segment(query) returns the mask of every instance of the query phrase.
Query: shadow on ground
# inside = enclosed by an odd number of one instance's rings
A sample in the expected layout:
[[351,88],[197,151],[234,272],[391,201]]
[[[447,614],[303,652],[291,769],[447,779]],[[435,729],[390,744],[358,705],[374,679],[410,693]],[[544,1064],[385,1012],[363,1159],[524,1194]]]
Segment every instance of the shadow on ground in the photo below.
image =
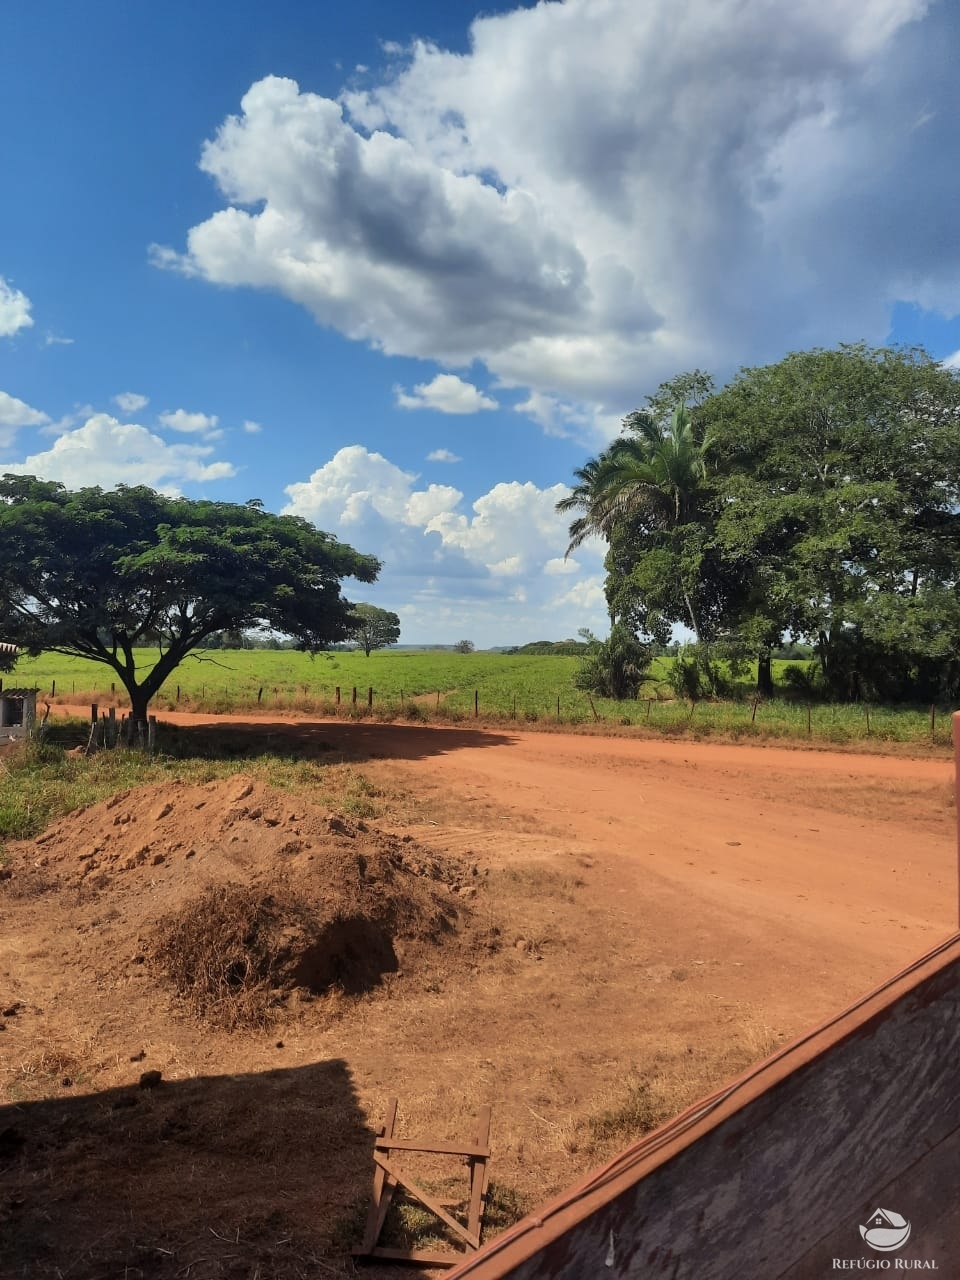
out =
[[[211,1280],[223,1277],[289,1278],[354,1274],[348,1250],[356,1241],[358,1216],[371,1184],[373,1135],[359,1109],[347,1065],[338,1059],[285,1070],[164,1082],[153,1088],[131,1087],[0,1106],[0,1277],[51,1280],[55,1277],[112,1280]],[[65,1093],[83,1084],[65,1079],[50,1082]],[[142,1065],[131,1065],[131,1079],[137,1081]]]
[[159,721],[158,749],[175,755],[222,759],[273,754],[284,757],[319,758],[331,763],[384,759],[418,760],[470,748],[485,748],[512,744],[514,738],[501,732],[450,727],[446,728],[360,722],[310,721],[247,721],[226,718],[205,724],[180,725]]

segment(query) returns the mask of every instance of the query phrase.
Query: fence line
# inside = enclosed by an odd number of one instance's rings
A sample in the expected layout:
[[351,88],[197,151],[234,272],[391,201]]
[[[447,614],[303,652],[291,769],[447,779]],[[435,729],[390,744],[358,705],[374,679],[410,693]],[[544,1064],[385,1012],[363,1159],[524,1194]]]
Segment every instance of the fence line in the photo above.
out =
[[[876,737],[909,741],[949,742],[949,715],[933,703],[928,712],[914,708],[879,707],[868,704],[826,704],[779,699],[767,700],[757,694],[741,700],[714,701],[646,696],[620,702],[602,698],[600,710],[593,696],[584,690],[528,691],[502,688],[490,691],[473,688],[473,718],[546,719],[569,724],[618,722],[624,727],[644,724],[663,734],[691,730],[701,737],[714,733],[741,736],[816,737],[837,742]],[[462,687],[418,693],[405,689],[383,691],[369,685],[363,700],[358,686],[350,686],[350,715],[394,710],[408,718],[417,718],[430,699],[441,718],[457,719],[469,715],[469,689]],[[296,684],[240,690],[223,685],[220,693],[209,691],[215,710],[291,706],[302,700],[310,704],[303,710],[324,710],[326,705],[338,715],[344,702],[342,686]],[[207,702],[207,684],[201,681],[198,694],[176,684],[175,693],[160,691],[154,703],[171,709],[185,701]],[[125,690],[108,681],[111,697],[125,701]],[[50,680],[50,697],[57,697],[57,677]],[[96,685],[86,691],[101,694]]]

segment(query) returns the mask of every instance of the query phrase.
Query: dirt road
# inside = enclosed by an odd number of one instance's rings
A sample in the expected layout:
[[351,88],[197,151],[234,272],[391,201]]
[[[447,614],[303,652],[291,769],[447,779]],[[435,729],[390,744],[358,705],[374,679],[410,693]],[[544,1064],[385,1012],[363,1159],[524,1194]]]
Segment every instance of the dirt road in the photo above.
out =
[[[169,714],[162,719],[180,725],[216,724],[275,747],[284,742],[327,751],[330,758],[361,760],[412,796],[441,796],[442,827],[462,826],[462,840],[496,859],[498,823],[539,833],[552,851],[565,843],[590,852],[611,875],[610,905],[644,903],[665,939],[694,935],[703,949],[742,952],[754,985],[751,998],[777,1003],[784,982],[794,987],[787,1002],[816,1016],[824,1011],[824,980],[831,1002],[877,981],[957,926],[957,882],[951,762],[872,755],[557,734],[252,717]],[[487,810],[482,837],[474,817]]]

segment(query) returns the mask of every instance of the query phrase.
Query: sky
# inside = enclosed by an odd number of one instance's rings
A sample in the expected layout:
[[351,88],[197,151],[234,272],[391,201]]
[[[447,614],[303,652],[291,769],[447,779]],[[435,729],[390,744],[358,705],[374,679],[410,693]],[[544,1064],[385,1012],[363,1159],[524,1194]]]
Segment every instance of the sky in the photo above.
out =
[[37,0],[0,6],[0,472],[37,474],[70,486],[134,484],[299,514],[384,563],[376,585],[345,584],[345,594],[399,613],[402,643],[516,644],[606,630],[601,543],[589,542],[565,560],[567,520],[554,510],[575,474],[664,379],[700,367],[722,383],[740,368],[777,360],[790,351],[847,342],[923,344],[934,357],[960,364],[960,78],[960,6],[949,0],[559,0],[521,7],[456,0],[245,0],[199,5],[193,0]]

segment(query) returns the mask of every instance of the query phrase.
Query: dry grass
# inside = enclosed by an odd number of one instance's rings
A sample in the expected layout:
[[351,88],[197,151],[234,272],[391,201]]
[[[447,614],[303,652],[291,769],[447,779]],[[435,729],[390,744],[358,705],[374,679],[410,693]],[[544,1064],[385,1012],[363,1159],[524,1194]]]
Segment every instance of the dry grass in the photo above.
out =
[[688,1049],[684,1054],[664,1055],[654,1060],[642,1071],[634,1065],[628,1072],[621,1086],[604,1092],[595,1099],[588,1114],[567,1128],[562,1135],[563,1144],[571,1154],[581,1151],[599,1157],[609,1156],[678,1115],[699,1098],[771,1054],[781,1043],[782,1037],[764,1024],[749,1017],[734,1027],[725,1043],[706,1049]]
[[585,886],[583,877],[569,875],[535,863],[530,863],[505,867],[498,876],[507,892],[534,896],[538,899],[553,898],[569,903],[575,902],[575,891]]
[[302,926],[303,913],[294,902],[280,900],[256,887],[234,886],[225,888],[213,887],[158,923],[151,948],[151,959],[166,975],[197,1017],[225,1030],[266,1027],[291,985],[288,953],[284,955],[283,934],[293,921]]

